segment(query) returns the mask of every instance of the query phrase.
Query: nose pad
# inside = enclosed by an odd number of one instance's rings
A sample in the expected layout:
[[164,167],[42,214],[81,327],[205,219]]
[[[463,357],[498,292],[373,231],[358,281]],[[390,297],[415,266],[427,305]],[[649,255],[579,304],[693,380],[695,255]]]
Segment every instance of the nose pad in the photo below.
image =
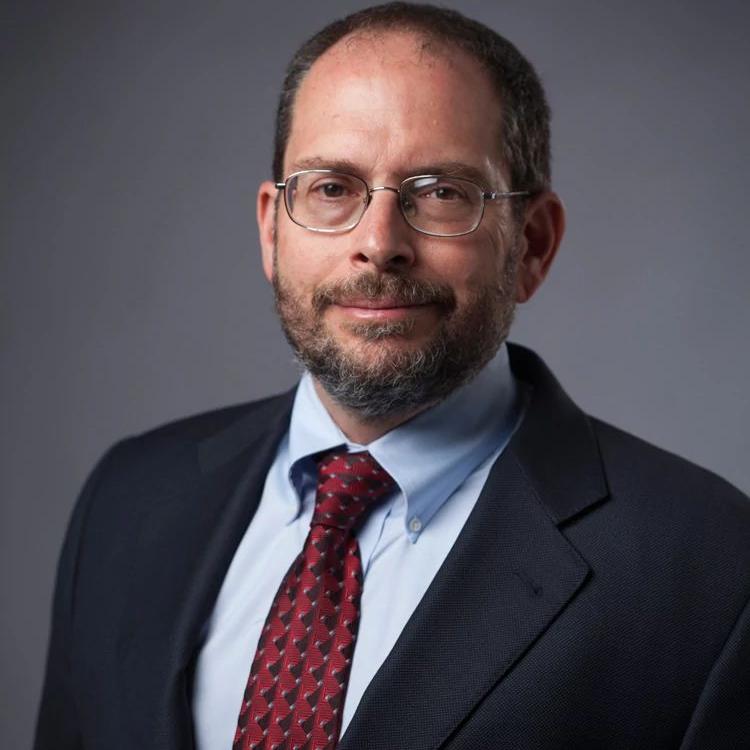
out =
[[369,192],[370,196],[375,192],[380,191],[389,191],[393,192],[398,195],[400,195],[399,189],[393,187],[387,186],[377,186],[370,188],[368,192]]

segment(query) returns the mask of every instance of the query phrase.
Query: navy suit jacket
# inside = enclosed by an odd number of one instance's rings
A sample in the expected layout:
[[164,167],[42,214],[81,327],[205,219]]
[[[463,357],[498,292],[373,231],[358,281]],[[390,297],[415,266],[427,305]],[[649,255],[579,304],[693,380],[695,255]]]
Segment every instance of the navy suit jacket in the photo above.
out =
[[[569,399],[541,360],[528,350],[510,346],[511,368],[533,391],[524,421],[494,466],[468,522],[392,650],[370,684],[339,746],[340,750],[625,749],[736,750],[750,747],[750,506],[746,497],[715,475],[588,416]],[[72,518],[59,565],[46,677],[36,736],[36,750],[186,750],[193,747],[190,682],[205,627],[232,556],[256,509],[267,472],[287,427],[294,394],[288,394],[183,420],[118,444],[104,457],[87,482]]]

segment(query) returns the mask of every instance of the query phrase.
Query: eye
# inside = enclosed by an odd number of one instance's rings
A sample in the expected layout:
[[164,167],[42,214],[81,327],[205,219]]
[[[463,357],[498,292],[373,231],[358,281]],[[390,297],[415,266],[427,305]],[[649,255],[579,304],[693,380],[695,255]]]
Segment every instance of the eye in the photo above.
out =
[[426,201],[426,200],[444,203],[464,202],[469,200],[465,186],[458,181],[449,178],[427,177],[415,181],[412,187],[413,197],[419,201]]
[[340,197],[346,193],[345,189],[343,185],[331,182],[318,186],[316,189],[320,191],[326,198],[335,198]]
[[344,175],[329,175],[322,176],[317,175],[318,179],[314,179],[307,190],[307,193],[310,198],[321,201],[332,202],[338,202],[344,200],[349,200],[359,195],[361,188],[357,184],[355,178]]
[[434,189],[431,194],[436,198],[440,200],[448,201],[461,199],[463,196],[455,187],[442,185],[444,186],[439,186]]

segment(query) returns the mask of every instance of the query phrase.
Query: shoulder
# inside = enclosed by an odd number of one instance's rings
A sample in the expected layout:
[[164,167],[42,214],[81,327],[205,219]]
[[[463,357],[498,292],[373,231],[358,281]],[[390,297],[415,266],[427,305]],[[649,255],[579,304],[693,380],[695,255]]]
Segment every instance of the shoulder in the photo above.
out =
[[625,491],[629,494],[638,494],[648,489],[668,495],[675,494],[688,499],[696,498],[715,499],[750,520],[750,502],[747,496],[720,476],[677,455],[654,445],[621,429],[595,418],[590,418],[613,491]]
[[258,400],[207,411],[168,422],[122,440],[113,446],[99,462],[93,475],[101,475],[122,487],[134,488],[144,484],[159,485],[165,489],[176,482],[183,484],[200,473],[202,458],[207,457],[210,462],[212,452],[231,452],[233,445],[243,446],[269,431],[271,425],[285,419],[291,409],[294,395],[294,390]]
[[128,444],[150,449],[168,445],[197,445],[240,424],[248,430],[254,426],[261,430],[268,425],[268,421],[290,409],[293,400],[294,390],[271,396],[255,401],[232,405],[187,416],[151,428],[124,441]]
[[750,499],[740,490],[716,474],[685,459],[595,418],[590,419],[598,443],[613,509],[622,520],[638,518],[637,526],[643,540],[650,539],[655,546],[679,539],[684,549],[692,550],[692,556],[731,561],[738,565],[750,566]]
[[294,390],[249,402],[232,405],[191,415],[151,428],[136,436],[134,439],[147,442],[176,440],[175,441],[199,442],[220,432],[241,420],[245,422],[249,419],[255,419],[261,428],[265,420],[284,410],[292,401]]

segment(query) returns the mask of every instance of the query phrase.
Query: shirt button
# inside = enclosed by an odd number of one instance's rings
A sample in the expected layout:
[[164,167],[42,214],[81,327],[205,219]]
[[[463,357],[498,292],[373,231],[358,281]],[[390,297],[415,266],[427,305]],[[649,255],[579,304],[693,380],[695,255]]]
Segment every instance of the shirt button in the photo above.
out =
[[412,532],[417,533],[421,531],[422,527],[422,523],[419,518],[415,516],[409,522],[409,527]]

